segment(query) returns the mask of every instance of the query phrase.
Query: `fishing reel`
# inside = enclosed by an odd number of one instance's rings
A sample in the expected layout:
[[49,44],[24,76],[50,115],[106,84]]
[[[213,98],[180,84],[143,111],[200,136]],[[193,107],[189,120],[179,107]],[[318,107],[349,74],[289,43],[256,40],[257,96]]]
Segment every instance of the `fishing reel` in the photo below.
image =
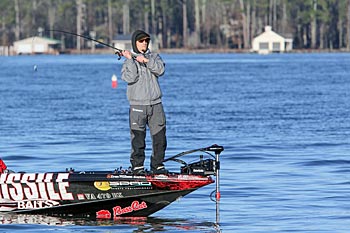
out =
[[118,54],[118,60],[120,60],[122,55],[121,54],[121,50],[117,50],[115,53],[117,56]]

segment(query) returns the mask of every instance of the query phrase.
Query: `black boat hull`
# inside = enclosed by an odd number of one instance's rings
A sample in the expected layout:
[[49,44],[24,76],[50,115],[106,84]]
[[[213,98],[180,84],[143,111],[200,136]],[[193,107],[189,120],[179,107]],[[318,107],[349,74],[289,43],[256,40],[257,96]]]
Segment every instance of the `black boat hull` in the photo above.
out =
[[106,172],[85,172],[83,173],[35,173],[31,174],[23,173],[17,173],[1,174],[0,179],[0,211],[17,213],[36,214],[43,214],[55,216],[76,216],[107,219],[113,219],[121,217],[146,217],[162,209],[177,199],[186,195],[199,188],[214,182],[210,176],[188,175],[177,174],[137,176],[131,175],[116,175]]
[[[126,217],[146,217],[162,209],[177,199],[214,182],[210,175],[215,175],[217,180],[216,185],[216,199],[220,198],[218,182],[220,164],[219,155],[223,150],[223,146],[214,145],[210,147],[202,148],[181,153],[167,159],[163,162],[171,160],[183,164],[179,173],[158,174],[148,173],[144,175],[135,175],[127,170],[117,170],[110,172],[102,171],[76,172],[72,170],[64,172],[42,173],[15,173],[7,170],[5,164],[1,165],[0,184],[0,212],[61,216],[77,216],[101,219],[116,219]],[[202,154],[199,161],[189,164],[178,158],[193,152],[204,152],[214,157],[210,152],[215,152],[215,160],[211,159],[203,160]]]
[[179,191],[170,191],[157,194],[150,194],[142,196],[138,196],[125,198],[92,201],[70,205],[66,205],[48,208],[25,210],[18,210],[13,212],[19,213],[34,214],[44,214],[52,216],[70,216],[103,219],[114,219],[122,217],[146,217],[162,209],[178,199],[190,193],[196,189],[191,190]]

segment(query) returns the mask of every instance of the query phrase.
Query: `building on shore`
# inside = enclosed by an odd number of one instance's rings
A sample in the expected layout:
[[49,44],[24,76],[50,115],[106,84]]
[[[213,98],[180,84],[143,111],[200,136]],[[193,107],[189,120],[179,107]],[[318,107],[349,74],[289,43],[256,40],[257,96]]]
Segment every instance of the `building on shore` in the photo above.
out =
[[30,37],[22,40],[16,41],[15,41],[13,45],[15,55],[28,54],[59,54],[59,49],[60,41],[49,38],[41,37]]
[[131,35],[129,34],[125,35],[123,34],[119,34],[115,36],[112,41],[113,46],[119,49],[124,50],[130,50],[132,49],[131,40]]
[[292,50],[293,48],[293,39],[284,37],[280,35],[273,31],[272,30],[271,26],[265,26],[265,31],[261,34],[254,38],[252,44],[252,51],[260,54],[279,53],[288,52]]

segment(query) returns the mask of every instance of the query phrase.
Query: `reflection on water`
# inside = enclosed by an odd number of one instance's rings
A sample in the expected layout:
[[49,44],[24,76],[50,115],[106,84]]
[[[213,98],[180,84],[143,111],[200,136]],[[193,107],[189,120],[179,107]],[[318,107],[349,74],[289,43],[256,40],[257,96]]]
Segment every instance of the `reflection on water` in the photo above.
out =
[[57,226],[87,226],[91,227],[90,230],[99,229],[102,227],[108,227],[112,229],[114,228],[119,230],[123,227],[134,228],[133,232],[144,232],[175,231],[183,232],[181,231],[200,232],[221,232],[216,223],[205,221],[198,221],[194,219],[183,219],[179,218],[165,219],[152,217],[144,218],[123,218],[111,220],[94,220],[87,218],[61,217],[41,215],[20,214],[6,213],[2,213],[0,216],[0,224],[2,225],[7,224],[6,229],[12,230],[16,229],[23,224],[26,224],[26,229],[31,229],[36,230],[38,225]]

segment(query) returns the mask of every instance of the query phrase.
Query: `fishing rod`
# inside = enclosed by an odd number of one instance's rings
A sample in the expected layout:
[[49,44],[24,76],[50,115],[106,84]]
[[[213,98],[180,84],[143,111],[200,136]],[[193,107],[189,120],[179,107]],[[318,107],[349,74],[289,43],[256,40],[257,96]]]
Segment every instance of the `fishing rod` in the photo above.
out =
[[100,44],[113,49],[116,50],[115,55],[116,53],[119,57],[118,60],[122,59],[121,58],[121,53],[124,51],[111,45],[97,40],[93,38],[79,34],[72,32],[65,31],[61,30],[52,29],[50,30],[44,30],[47,31],[57,32],[61,33],[68,34],[76,36],[83,38],[87,40],[93,41]]

